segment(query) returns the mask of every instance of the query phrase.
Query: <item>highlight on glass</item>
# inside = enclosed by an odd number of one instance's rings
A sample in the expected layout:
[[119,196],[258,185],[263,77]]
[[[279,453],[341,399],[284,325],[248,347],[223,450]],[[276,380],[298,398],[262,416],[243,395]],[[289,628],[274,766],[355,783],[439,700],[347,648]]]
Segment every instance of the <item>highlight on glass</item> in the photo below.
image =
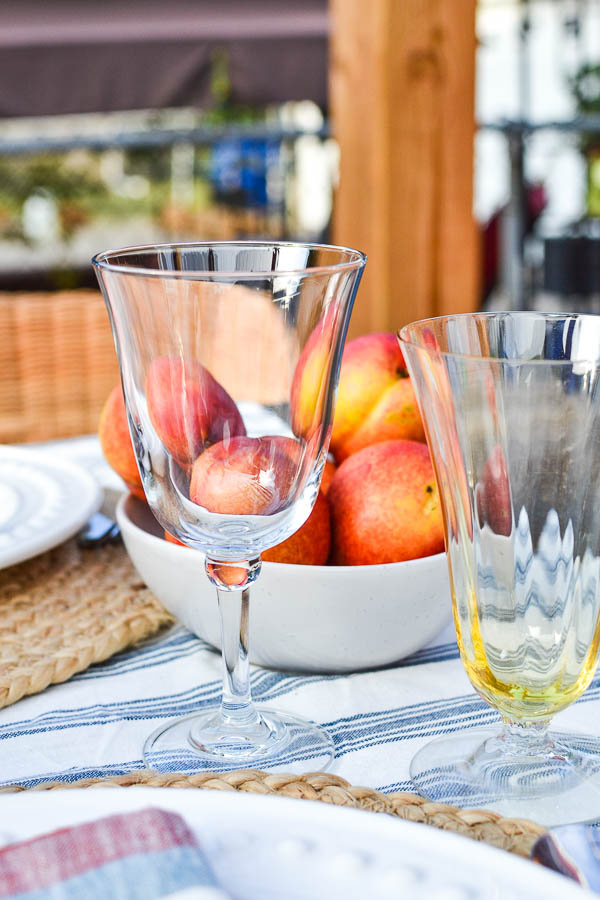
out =
[[106,302],[116,345],[131,435],[147,501],[164,531],[197,553],[199,577],[208,577],[215,586],[220,610],[223,683],[221,706],[209,706],[157,729],[145,743],[145,762],[155,770],[252,767],[305,771],[325,768],[334,756],[331,736],[308,720],[253,705],[249,679],[249,588],[261,573],[260,553],[286,539],[305,522],[315,502],[328,449],[341,356],[354,299],[366,257],[353,249],[311,244],[260,242],[215,242],[136,247],[98,254],[93,261]]
[[[442,499],[454,615],[461,657],[472,685],[492,709],[486,714],[464,698],[463,731],[431,742],[412,760],[411,775],[416,786],[426,796],[462,806],[483,806],[548,825],[596,817],[600,806],[600,739],[548,730],[552,718],[580,697],[593,678],[597,662],[600,631],[600,319],[595,316],[505,312],[442,317],[406,325],[399,336],[423,416]],[[491,727],[473,731],[473,720]]]

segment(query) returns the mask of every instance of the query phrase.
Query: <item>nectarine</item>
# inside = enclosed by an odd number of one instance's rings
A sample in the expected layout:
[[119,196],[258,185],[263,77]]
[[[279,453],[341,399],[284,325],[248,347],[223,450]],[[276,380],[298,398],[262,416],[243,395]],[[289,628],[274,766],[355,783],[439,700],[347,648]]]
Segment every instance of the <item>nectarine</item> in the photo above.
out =
[[226,391],[200,363],[173,357],[158,357],[150,364],[146,379],[146,395],[149,417],[159,437],[169,453],[181,462],[193,462],[206,443],[210,444],[246,433],[242,419],[235,403]]
[[393,334],[377,333],[363,336],[349,342],[344,349],[330,449],[338,464],[362,448],[388,439],[404,439],[425,442],[425,434],[414,391],[397,338]]
[[311,438],[320,421],[320,410],[324,402],[328,383],[328,364],[333,338],[334,309],[332,305],[321,318],[311,333],[301,353],[295,368],[291,386],[290,401],[291,424],[294,434],[300,437]]
[[483,467],[481,478],[475,489],[477,511],[480,527],[487,524],[497,535],[510,536],[512,529],[512,504],[510,487],[505,456],[501,448],[498,444],[487,458]]
[[268,437],[254,438],[238,436],[213,445],[200,454],[193,465],[190,486],[190,499],[211,512],[233,515],[268,515],[281,509],[287,501],[297,472],[297,467],[289,456],[278,445],[278,439]]
[[181,546],[188,546],[180,541],[173,535],[165,529],[164,532],[164,537],[167,542],[175,544]]
[[359,451],[344,461],[334,475],[328,495],[332,518],[332,563],[340,565],[364,565],[396,562],[435,554],[444,550],[444,531],[438,490],[427,445],[416,441],[392,440],[374,444]]
[[262,553],[261,556],[264,561],[293,564],[325,565],[329,556],[331,541],[331,529],[329,505],[323,493],[319,491],[313,510],[304,524],[286,540]]
[[274,435],[267,438],[270,443],[286,454],[296,467],[300,466],[302,460],[302,456],[304,448],[304,442],[297,439],[279,435]]
[[[288,455],[299,470],[299,474],[305,475],[309,463],[312,459],[311,452],[311,440],[307,443],[287,437],[275,436],[268,438],[273,442]],[[331,459],[327,459],[324,466],[321,478],[320,491],[326,496],[336,469],[335,463]],[[303,452],[306,452],[306,457],[303,458]]]
[[115,386],[109,395],[101,413],[98,430],[100,443],[104,456],[108,463],[123,480],[130,491],[142,500],[146,500],[130,435],[122,389],[120,384]]
[[323,470],[320,487],[323,494],[327,496],[333,477],[337,469],[336,464],[329,459],[327,459]]

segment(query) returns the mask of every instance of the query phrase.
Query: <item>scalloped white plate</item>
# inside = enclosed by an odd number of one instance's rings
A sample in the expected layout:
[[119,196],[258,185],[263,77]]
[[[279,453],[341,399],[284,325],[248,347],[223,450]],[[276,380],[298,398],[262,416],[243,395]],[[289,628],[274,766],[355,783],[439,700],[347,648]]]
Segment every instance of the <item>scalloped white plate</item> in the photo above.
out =
[[433,827],[400,820],[384,815],[332,806],[322,803],[217,791],[138,787],[125,789],[51,791],[0,797],[0,845],[102,817],[154,806],[179,813],[193,829],[206,852],[221,887],[238,900],[396,900],[531,900],[534,896],[550,900],[583,900],[597,896],[559,875],[509,853]]
[[103,492],[96,480],[80,466],[71,462],[65,462],[48,453],[6,445],[0,447],[0,569],[18,563],[51,549],[74,535],[100,506]]

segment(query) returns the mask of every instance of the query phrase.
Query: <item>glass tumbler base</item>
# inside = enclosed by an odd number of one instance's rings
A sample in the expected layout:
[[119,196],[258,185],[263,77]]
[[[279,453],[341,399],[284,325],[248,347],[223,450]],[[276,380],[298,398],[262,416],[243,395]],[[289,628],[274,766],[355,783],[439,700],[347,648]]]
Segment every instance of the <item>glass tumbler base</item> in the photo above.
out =
[[574,734],[548,733],[527,752],[521,747],[511,746],[510,736],[494,728],[441,737],[431,742],[418,752],[411,762],[410,774],[417,792],[432,800],[465,808],[484,807],[507,817],[526,818],[546,827],[600,819],[600,738]]
[[218,709],[180,718],[154,731],[145,742],[143,753],[146,766],[160,772],[184,771],[190,773],[205,771],[227,771],[240,768],[254,768],[298,774],[326,770],[334,758],[334,744],[328,733],[311,722],[282,712],[258,708],[259,721],[248,725],[233,724],[224,722]]

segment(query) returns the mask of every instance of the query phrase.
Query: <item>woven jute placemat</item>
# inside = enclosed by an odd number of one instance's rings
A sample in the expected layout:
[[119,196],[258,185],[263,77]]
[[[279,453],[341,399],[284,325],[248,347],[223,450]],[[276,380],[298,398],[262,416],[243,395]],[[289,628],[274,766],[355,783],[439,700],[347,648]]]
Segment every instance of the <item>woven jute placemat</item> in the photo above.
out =
[[0,793],[12,793],[28,790],[40,791],[76,788],[131,787],[140,786],[208,789],[281,796],[322,802],[386,814],[455,832],[528,858],[532,846],[545,829],[529,820],[504,818],[496,813],[484,809],[462,810],[456,807],[430,801],[415,794],[405,793],[384,794],[370,788],[353,786],[338,776],[320,772],[303,775],[272,774],[259,770],[245,769],[227,773],[187,775],[180,773],[160,774],[146,770],[135,771],[125,775],[107,778],[95,778],[68,782],[46,782],[29,789],[16,785],[1,788]]
[[108,545],[90,550],[82,549],[72,540],[32,560],[0,571],[0,708],[10,705],[26,695],[34,694],[53,684],[63,682],[76,673],[155,633],[173,620],[139,579],[122,544]]

